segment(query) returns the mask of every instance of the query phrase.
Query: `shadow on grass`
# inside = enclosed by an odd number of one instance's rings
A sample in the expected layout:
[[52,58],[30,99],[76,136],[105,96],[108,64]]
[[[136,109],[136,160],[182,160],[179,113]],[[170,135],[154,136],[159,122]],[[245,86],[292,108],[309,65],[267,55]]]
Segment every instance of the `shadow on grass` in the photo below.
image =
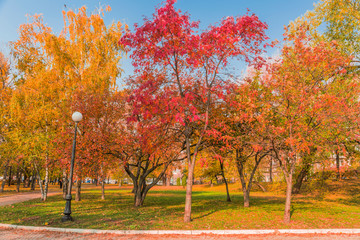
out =
[[[240,216],[243,218],[252,217],[256,219],[265,215],[270,219],[275,214],[281,216],[284,209],[285,198],[274,196],[250,196],[250,208],[243,208],[243,197],[241,193],[237,192],[231,194],[232,202],[226,202],[226,193],[220,192],[194,191],[193,194],[192,214],[195,221],[189,225],[184,225],[183,220],[183,215],[185,200],[185,190],[180,190],[150,191],[145,200],[144,207],[133,207],[133,195],[130,189],[123,190],[113,189],[106,190],[105,196],[105,200],[101,200],[101,189],[91,191],[84,191],[80,202],[72,201],[72,215],[77,221],[61,223],[61,215],[64,210],[65,202],[60,195],[49,197],[49,201],[44,203],[37,200],[16,204],[14,208],[0,208],[3,216],[5,216],[3,222],[15,224],[30,225],[35,225],[40,226],[45,224],[50,226],[57,227],[91,228],[106,229],[181,229],[185,226],[189,228],[204,221],[214,227],[214,219],[218,219],[223,220],[230,216],[237,218]],[[305,198],[294,199],[291,212],[291,216],[299,212],[314,211],[320,211],[320,208],[314,210],[311,202]]]
[[218,212],[214,210],[212,211],[197,217],[194,217],[193,220],[200,219],[208,216],[216,212]]

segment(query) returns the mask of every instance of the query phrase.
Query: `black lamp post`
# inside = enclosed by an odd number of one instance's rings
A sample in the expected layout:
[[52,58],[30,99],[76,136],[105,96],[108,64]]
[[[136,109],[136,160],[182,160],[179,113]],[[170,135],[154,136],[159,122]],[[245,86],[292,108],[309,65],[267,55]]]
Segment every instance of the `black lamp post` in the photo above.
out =
[[62,218],[62,222],[68,221],[72,221],[73,220],[71,216],[71,202],[72,198],[71,194],[72,186],[73,175],[74,165],[75,156],[76,142],[77,128],[77,124],[81,121],[83,117],[81,113],[79,112],[74,112],[72,116],[72,119],[75,123],[75,130],[73,144],[71,161],[70,172],[68,190],[66,197],[65,196],[66,203],[63,217]]

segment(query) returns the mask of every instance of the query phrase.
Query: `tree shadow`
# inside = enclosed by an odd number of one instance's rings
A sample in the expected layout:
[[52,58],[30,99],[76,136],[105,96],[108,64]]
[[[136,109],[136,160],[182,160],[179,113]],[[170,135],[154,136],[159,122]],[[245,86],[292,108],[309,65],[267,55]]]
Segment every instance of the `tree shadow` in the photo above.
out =
[[213,210],[209,212],[200,216],[192,218],[194,219],[192,220],[200,219],[208,216],[218,211],[214,210]]
[[290,211],[290,219],[292,217],[294,212],[295,212],[295,208],[293,206]]

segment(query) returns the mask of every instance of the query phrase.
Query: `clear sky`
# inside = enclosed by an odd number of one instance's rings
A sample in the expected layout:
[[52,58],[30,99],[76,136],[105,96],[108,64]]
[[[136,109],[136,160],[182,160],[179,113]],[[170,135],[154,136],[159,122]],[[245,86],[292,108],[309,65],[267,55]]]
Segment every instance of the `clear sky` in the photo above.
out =
[[[16,40],[18,36],[18,29],[21,24],[27,21],[26,14],[43,14],[44,22],[53,28],[54,33],[59,33],[63,27],[62,10],[76,9],[86,4],[90,12],[94,11],[100,6],[104,6],[108,5],[112,8],[112,12],[105,14],[105,21],[109,24],[113,21],[120,21],[126,23],[131,27],[135,23],[142,23],[143,16],[150,16],[154,12],[154,8],[163,2],[163,0],[61,0],[0,0],[0,50],[6,54],[8,51],[8,42]],[[259,16],[260,20],[264,21],[270,26],[266,34],[273,40],[277,39],[281,41],[283,32],[283,27],[312,8],[315,0],[177,0],[175,7],[189,13],[193,20],[200,20],[200,28],[205,28],[210,24],[214,24],[227,16],[236,16],[245,14],[247,9]],[[124,60],[123,67],[128,75],[132,71],[128,60]]]

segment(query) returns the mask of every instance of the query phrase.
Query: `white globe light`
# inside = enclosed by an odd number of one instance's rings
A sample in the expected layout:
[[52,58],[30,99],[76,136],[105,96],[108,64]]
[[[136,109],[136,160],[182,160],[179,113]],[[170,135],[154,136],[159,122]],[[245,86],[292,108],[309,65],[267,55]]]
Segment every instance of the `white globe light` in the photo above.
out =
[[80,122],[81,121],[83,117],[81,113],[79,112],[74,112],[72,116],[72,120],[75,122]]

